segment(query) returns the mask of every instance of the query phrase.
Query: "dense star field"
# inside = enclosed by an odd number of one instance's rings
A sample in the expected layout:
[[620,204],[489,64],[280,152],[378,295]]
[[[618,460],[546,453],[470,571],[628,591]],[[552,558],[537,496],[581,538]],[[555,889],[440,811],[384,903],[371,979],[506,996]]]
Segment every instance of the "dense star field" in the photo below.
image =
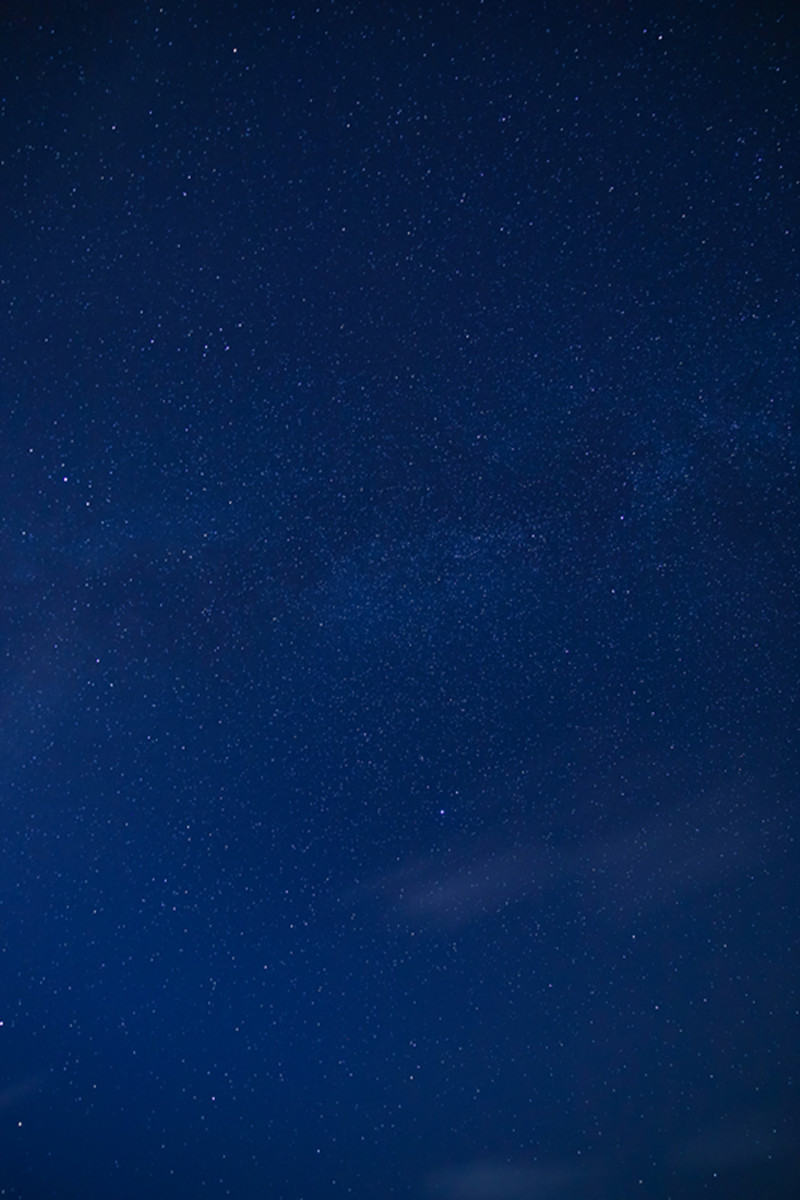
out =
[[792,3],[467,0],[457,3],[4,0],[0,27],[0,1196],[18,1200],[787,1200],[800,1195],[798,797],[800,334],[800,21]]

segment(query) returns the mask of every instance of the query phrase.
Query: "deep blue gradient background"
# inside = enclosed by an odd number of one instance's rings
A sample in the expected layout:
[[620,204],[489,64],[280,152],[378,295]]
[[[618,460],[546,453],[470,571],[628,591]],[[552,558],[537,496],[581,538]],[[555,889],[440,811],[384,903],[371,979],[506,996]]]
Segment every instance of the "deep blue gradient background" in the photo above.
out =
[[798,347],[799,25],[791,4],[463,3],[42,3],[0,5],[0,349],[0,1194],[17,1200],[184,1199],[618,1200],[716,1197],[785,1200],[800,1194],[798,1070]]

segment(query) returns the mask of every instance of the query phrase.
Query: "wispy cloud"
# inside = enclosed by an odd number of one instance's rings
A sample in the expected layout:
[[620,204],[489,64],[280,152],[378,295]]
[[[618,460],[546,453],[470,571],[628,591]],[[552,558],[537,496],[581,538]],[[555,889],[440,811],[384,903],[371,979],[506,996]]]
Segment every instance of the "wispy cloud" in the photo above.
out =
[[746,1114],[728,1118],[709,1126],[675,1146],[670,1156],[671,1164],[676,1168],[691,1171],[723,1170],[727,1168],[779,1158],[791,1152],[797,1153],[798,1141],[798,1128],[789,1129],[787,1113],[777,1110],[757,1110]]
[[462,845],[452,848],[445,863],[433,856],[416,859],[381,877],[374,885],[397,916],[415,923],[431,923],[450,927],[459,925],[484,913],[496,911],[521,898],[553,885],[561,869],[558,857],[549,853],[546,847],[531,845],[488,845],[484,842],[472,846]]
[[762,871],[774,848],[776,824],[765,809],[730,794],[678,805],[611,833],[559,847],[534,839],[518,838],[513,844],[496,840],[454,844],[444,852],[410,860],[374,879],[370,891],[379,894],[394,917],[416,924],[452,928],[548,890],[566,888],[585,912],[626,920],[711,888],[730,878]]
[[45,1077],[43,1074],[35,1074],[7,1083],[0,1087],[0,1113],[14,1109],[24,1100],[38,1091]]
[[588,1196],[590,1184],[597,1178],[597,1172],[592,1168],[566,1161],[538,1164],[492,1160],[478,1160],[442,1168],[429,1174],[426,1181],[426,1189],[429,1195],[443,1200],[555,1200]]
[[611,906],[622,916],[661,907],[684,896],[704,891],[728,878],[759,869],[767,848],[766,828],[754,806],[738,803],[732,798],[726,806],[714,799],[680,805],[656,814],[611,836],[588,841],[565,856],[565,871],[580,887],[588,905]]

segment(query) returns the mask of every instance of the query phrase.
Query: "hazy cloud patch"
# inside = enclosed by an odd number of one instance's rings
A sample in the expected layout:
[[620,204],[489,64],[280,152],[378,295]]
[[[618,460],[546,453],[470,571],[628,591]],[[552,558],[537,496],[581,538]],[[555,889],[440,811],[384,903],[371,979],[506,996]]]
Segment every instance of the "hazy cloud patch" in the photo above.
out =
[[800,1143],[800,1128],[790,1128],[786,1114],[780,1111],[759,1110],[722,1120],[701,1130],[696,1134],[675,1146],[670,1156],[672,1165],[679,1169],[694,1171],[721,1170],[775,1159],[796,1151]]
[[426,1181],[428,1195],[441,1200],[553,1200],[588,1196],[590,1184],[596,1177],[595,1171],[580,1164],[558,1161],[553,1163],[537,1164],[488,1160],[479,1160],[446,1167],[430,1173]]
[[570,894],[586,915],[608,916],[625,921],[720,885],[731,879],[762,872],[774,852],[778,825],[776,815],[748,799],[727,795],[674,806],[611,833],[560,846],[541,839],[519,837],[513,842],[482,838],[472,843],[458,842],[441,852],[410,860],[374,879],[368,890],[380,895],[393,917],[416,924],[450,928],[504,909],[511,904],[558,889]]

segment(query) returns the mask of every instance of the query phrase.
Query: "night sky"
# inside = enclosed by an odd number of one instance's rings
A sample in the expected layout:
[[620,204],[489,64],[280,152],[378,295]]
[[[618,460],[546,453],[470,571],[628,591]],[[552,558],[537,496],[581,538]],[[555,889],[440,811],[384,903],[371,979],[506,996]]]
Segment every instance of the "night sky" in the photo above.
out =
[[799,432],[800,428],[800,19],[790,2],[297,2],[3,0],[0,24],[0,1196],[18,1200],[791,1200],[800,1194]]

